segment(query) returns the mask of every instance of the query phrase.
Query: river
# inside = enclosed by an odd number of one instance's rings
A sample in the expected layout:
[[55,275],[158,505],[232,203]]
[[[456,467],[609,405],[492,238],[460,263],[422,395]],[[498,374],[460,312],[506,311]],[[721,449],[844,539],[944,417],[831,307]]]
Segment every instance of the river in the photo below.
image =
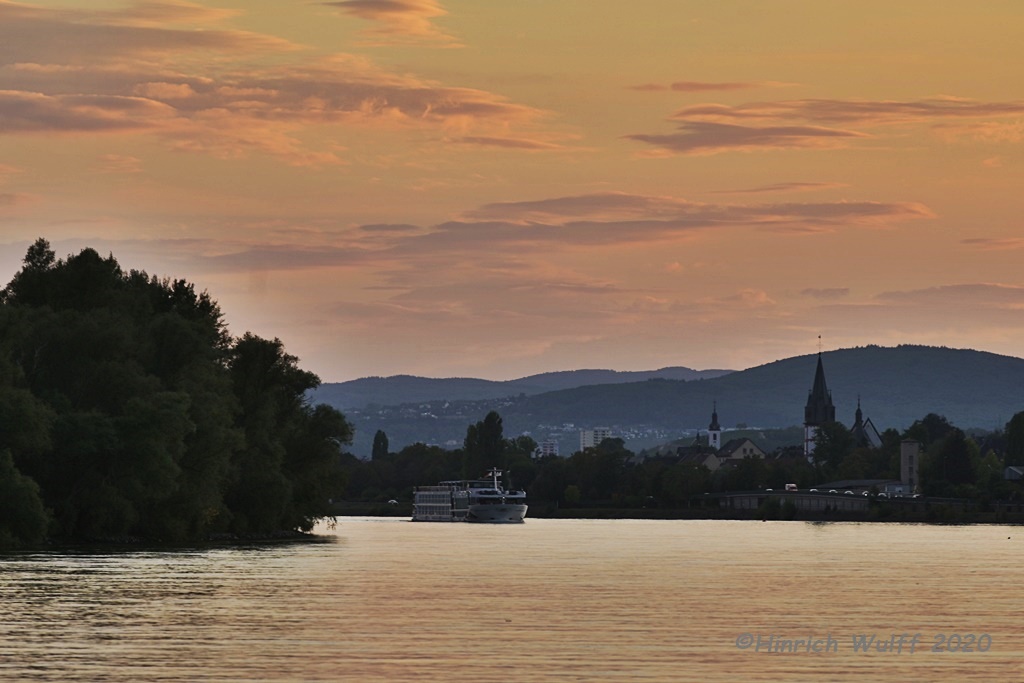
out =
[[391,518],[342,518],[335,528],[318,528],[327,542],[177,550],[65,551],[0,554],[0,681],[415,681],[419,682],[644,681],[983,681],[1024,679],[1024,627],[1021,622],[1024,527],[732,521],[586,520],[528,519],[525,524],[504,526],[408,522]]

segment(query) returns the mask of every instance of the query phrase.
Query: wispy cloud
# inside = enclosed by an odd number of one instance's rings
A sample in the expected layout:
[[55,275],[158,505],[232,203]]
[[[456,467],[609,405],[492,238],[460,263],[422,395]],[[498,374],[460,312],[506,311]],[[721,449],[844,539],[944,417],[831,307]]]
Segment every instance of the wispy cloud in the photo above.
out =
[[413,44],[443,47],[462,47],[459,41],[436,26],[434,20],[448,13],[437,0],[340,0],[335,2],[327,2],[323,4],[337,8],[346,13],[377,24],[374,28],[364,30],[365,44],[380,46],[400,44]]
[[850,293],[849,288],[809,288],[801,290],[800,295],[821,300],[835,300],[847,297]]
[[785,182],[749,188],[725,190],[713,190],[712,192],[716,194],[749,194],[772,193],[794,193],[841,188],[849,186],[845,183],[823,182]]
[[[233,14],[182,2],[158,2],[138,3],[125,9],[111,10],[52,9],[6,1],[0,3],[0,65],[22,64],[53,68],[57,65],[86,65],[128,57],[158,58],[162,55],[179,54],[183,51],[210,51],[224,53],[274,51],[296,49],[295,45],[276,37],[245,31],[207,27],[194,31],[194,24],[216,22]],[[175,28],[179,22],[189,26]]]
[[791,87],[798,84],[775,81],[716,82],[698,81],[678,81],[668,84],[651,83],[629,86],[629,89],[640,91],[702,92],[731,91],[764,88]]
[[953,97],[942,97],[907,101],[846,99],[808,99],[771,102],[756,102],[730,106],[714,104],[695,105],[678,110],[672,118],[688,122],[696,118],[703,120],[798,120],[821,124],[838,125],[856,124],[874,126],[925,122],[949,119],[1019,116],[1024,112],[1024,101],[987,102]]
[[133,174],[142,172],[143,168],[142,162],[139,158],[127,155],[107,154],[101,156],[94,168],[98,173],[119,174]]
[[1024,101],[987,102],[953,97],[939,97],[919,100],[808,99],[728,105],[713,103],[693,105],[678,109],[669,119],[676,122],[678,132],[666,134],[633,134],[624,137],[654,146],[660,154],[715,154],[723,152],[781,149],[827,149],[847,146],[856,140],[878,136],[852,127],[872,129],[887,126],[928,124],[934,132],[951,137],[970,136],[994,142],[1016,142],[1024,139],[1024,126],[1018,121],[983,121],[1024,115]]
[[[192,3],[168,1],[137,4],[122,10],[51,10],[10,2],[0,2],[0,119],[0,135],[51,133],[142,133],[160,136],[175,150],[206,153],[229,159],[257,153],[275,156],[293,165],[342,164],[343,142],[308,150],[299,133],[301,127],[326,125],[340,134],[346,127],[373,126],[396,130],[430,127],[460,133],[464,143],[533,151],[555,148],[558,144],[528,133],[516,134],[516,127],[528,126],[544,118],[546,113],[481,89],[453,87],[382,68],[366,57],[344,53],[318,58],[305,57],[300,47],[285,40],[251,32],[216,28],[216,23],[235,13],[208,9]],[[442,11],[436,3],[428,1],[342,3],[354,11],[402,15]],[[281,56],[256,67],[247,56],[257,53]],[[195,31],[196,24],[212,24]]]
[[938,286],[924,289],[903,291],[891,291],[880,293],[876,298],[882,302],[918,306],[945,306],[957,310],[983,307],[1001,309],[1024,310],[1024,286],[989,283],[968,283]]
[[104,95],[65,95],[51,96],[37,93],[0,91],[0,134],[31,133],[91,133],[137,131],[154,128],[159,123],[174,119],[175,113],[173,109],[156,101],[135,97]]
[[814,148],[832,148],[843,145],[848,139],[867,137],[866,133],[815,126],[768,126],[758,127],[700,121],[679,123],[679,132],[671,134],[635,134],[624,136],[629,139],[647,143],[664,152],[688,154],[715,154],[728,151],[749,151],[773,149]]
[[1024,248],[1024,238],[1016,237],[1009,237],[1007,238],[969,238],[961,240],[961,244],[985,250],[1011,250]]
[[563,150],[566,146],[551,142],[532,139],[489,136],[466,136],[455,138],[451,141],[458,143],[488,147],[495,147],[509,149],[535,151],[548,151]]
[[692,240],[704,231],[749,229],[796,233],[878,228],[931,217],[928,208],[916,203],[844,202],[749,204],[714,204],[693,202],[677,197],[608,192],[529,201],[492,203],[463,212],[458,219],[432,225],[374,224],[348,229],[310,230],[298,236],[294,230],[279,232],[269,239],[245,241],[214,239],[184,244],[192,267],[219,272],[236,272],[250,270],[298,270],[331,267],[373,266],[379,272],[411,272],[423,274],[456,273],[468,263],[507,270],[524,267],[540,257],[560,252],[641,246]]
[[0,207],[12,206],[23,202],[26,198],[26,196],[18,193],[0,193]]

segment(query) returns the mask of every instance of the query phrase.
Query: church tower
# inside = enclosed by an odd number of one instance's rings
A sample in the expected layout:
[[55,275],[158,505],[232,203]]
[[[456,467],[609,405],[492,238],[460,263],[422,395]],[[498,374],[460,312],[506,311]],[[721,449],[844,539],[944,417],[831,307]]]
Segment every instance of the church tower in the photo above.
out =
[[717,400],[713,404],[713,409],[711,421],[708,434],[709,438],[709,446],[717,451],[721,448],[721,428],[719,424],[717,412]]
[[804,430],[804,454],[810,460],[814,451],[814,442],[817,431],[820,426],[826,423],[835,421],[835,410],[830,393],[826,385],[821,352],[819,351],[814,381],[805,409]]

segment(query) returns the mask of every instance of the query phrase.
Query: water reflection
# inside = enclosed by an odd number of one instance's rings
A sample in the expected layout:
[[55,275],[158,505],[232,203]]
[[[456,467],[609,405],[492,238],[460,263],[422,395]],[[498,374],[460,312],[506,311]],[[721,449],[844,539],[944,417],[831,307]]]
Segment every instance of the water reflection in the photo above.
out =
[[[335,543],[168,551],[35,553],[0,556],[0,679],[33,681],[384,680],[455,681],[514,679],[518,681],[835,680],[1011,680],[1021,678],[1022,637],[1018,635],[1016,594],[1024,532],[1014,539],[1016,527],[783,523],[779,522],[530,520],[526,525],[414,524],[399,520],[352,519],[338,524]],[[853,635],[920,632],[929,646],[937,633],[989,633],[993,644],[987,653],[854,653]],[[737,636],[748,633],[789,639],[832,636],[839,644],[834,653],[760,652],[736,649]]]

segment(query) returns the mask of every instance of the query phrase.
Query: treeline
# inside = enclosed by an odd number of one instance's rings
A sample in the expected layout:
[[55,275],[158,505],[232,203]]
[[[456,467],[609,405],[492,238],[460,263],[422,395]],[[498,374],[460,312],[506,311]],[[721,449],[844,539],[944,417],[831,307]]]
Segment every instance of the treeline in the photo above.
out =
[[714,471],[666,452],[633,454],[621,439],[613,438],[567,457],[533,458],[536,445],[530,437],[502,438],[502,417],[491,411],[482,422],[469,426],[463,448],[450,450],[418,443],[390,453],[385,432],[377,431],[372,460],[362,461],[348,455],[345,467],[349,476],[344,498],[351,501],[410,501],[413,487],[453,479],[477,478],[492,465],[505,469],[514,488],[526,488],[531,503],[564,506],[592,506],[625,508],[686,506],[705,493],[783,488],[789,482],[804,489],[827,482],[842,480],[900,479],[900,442],[911,439],[923,445],[919,472],[921,493],[930,496],[950,496],[981,501],[1021,499],[1021,484],[1003,478],[1006,465],[1024,465],[1024,411],[1014,416],[1003,431],[968,434],[938,415],[929,414],[904,431],[886,430],[879,448],[858,447],[849,429],[837,422],[822,427],[817,437],[814,462],[808,462],[800,446],[778,448],[765,459],[750,457]]
[[49,538],[67,541],[126,539],[185,541],[225,534],[257,536],[290,530],[309,530],[317,519],[330,515],[327,501],[345,486],[340,464],[342,444],[350,442],[353,430],[341,413],[325,405],[311,406],[304,397],[320,380],[301,368],[280,342],[247,334],[235,339],[228,334],[218,304],[185,280],[162,279],[137,270],[124,271],[112,256],[104,258],[91,248],[58,260],[46,240],[39,239],[27,251],[22,268],[0,294],[0,548],[29,544]]

